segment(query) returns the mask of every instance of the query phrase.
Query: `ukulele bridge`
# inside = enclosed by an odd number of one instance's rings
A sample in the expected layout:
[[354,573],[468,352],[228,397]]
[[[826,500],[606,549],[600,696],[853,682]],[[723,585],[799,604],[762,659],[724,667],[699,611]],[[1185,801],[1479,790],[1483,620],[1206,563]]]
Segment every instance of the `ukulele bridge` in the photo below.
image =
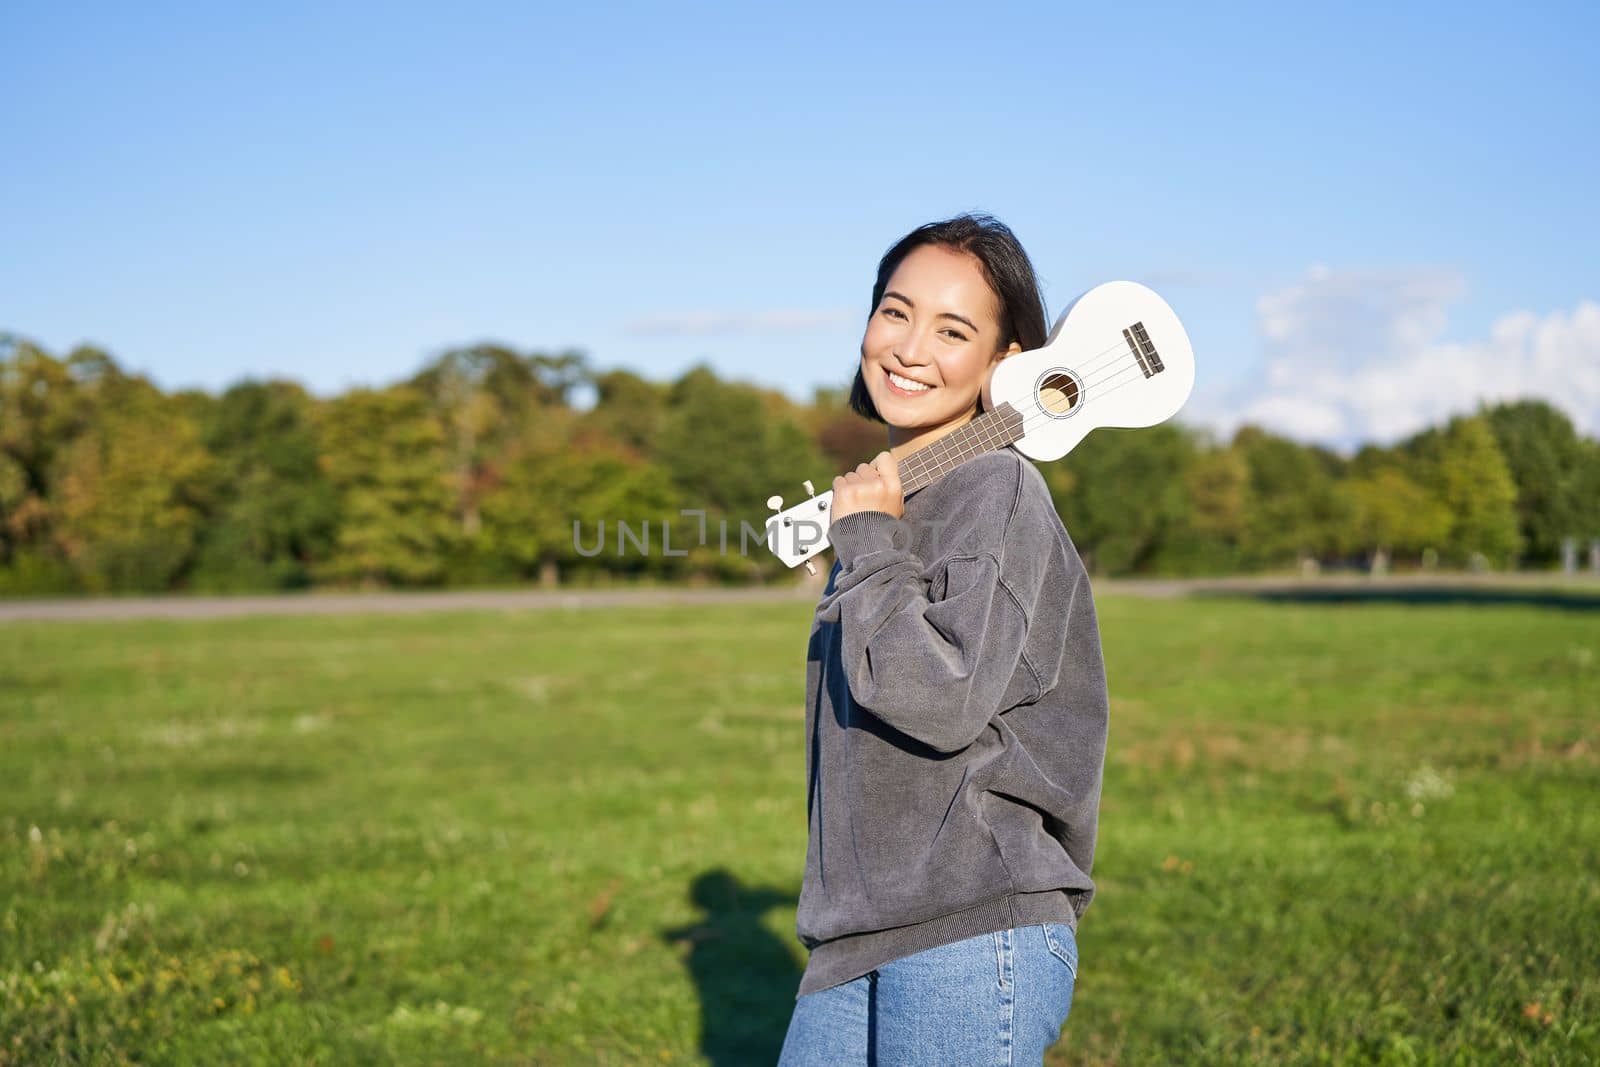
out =
[[1166,369],[1142,322],[1136,322],[1123,330],[1123,335],[1146,379]]

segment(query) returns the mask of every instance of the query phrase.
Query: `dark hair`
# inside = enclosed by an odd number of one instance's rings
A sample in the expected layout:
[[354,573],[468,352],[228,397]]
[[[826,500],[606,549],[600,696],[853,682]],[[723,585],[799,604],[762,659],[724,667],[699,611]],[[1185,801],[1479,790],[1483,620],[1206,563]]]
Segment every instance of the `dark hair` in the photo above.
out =
[[[964,214],[945,220],[928,223],[910,232],[890,248],[880,261],[868,316],[875,313],[892,274],[911,252],[924,245],[937,245],[975,256],[999,304],[1002,349],[1017,341],[1025,352],[1044,346],[1047,335],[1046,313],[1034,267],[1014,234],[1005,224],[986,214]],[[851,409],[868,420],[884,422],[872,401],[858,363],[849,399]]]

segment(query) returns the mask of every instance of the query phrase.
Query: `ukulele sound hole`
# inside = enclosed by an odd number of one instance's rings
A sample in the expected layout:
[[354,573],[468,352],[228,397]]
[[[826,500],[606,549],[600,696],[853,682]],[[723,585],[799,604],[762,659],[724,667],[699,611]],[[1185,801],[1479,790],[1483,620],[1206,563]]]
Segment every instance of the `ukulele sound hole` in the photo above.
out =
[[1054,369],[1043,374],[1036,384],[1035,390],[1041,407],[1048,415],[1057,418],[1064,418],[1074,414],[1081,404],[1082,396],[1082,385],[1077,376],[1071,372],[1061,369]]

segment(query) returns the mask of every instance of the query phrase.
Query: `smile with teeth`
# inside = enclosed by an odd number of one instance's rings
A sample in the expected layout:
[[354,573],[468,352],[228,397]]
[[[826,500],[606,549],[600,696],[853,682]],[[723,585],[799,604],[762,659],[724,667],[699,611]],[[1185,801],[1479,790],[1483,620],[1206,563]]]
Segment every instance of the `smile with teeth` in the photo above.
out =
[[898,392],[905,394],[913,394],[922,393],[930,390],[932,386],[902,376],[885,368],[887,377],[892,387]]

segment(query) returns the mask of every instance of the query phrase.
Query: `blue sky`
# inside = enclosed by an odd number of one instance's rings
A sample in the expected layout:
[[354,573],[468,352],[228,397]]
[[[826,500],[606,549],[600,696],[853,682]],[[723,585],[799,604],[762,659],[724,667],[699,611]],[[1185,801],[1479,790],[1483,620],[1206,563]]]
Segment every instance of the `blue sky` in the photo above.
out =
[[663,380],[704,359],[723,373],[807,396],[812,386],[848,383],[878,255],[910,227],[964,210],[989,210],[1014,227],[1044,277],[1051,314],[1093,283],[1123,276],[1153,284],[1187,323],[1200,369],[1187,420],[1227,430],[1246,417],[1332,444],[1391,438],[1485,396],[1544,395],[1600,434],[1600,216],[1593,194],[1600,154],[1600,78],[1591,55],[1600,20],[1591,6],[1231,6],[725,6],[341,5],[338,10],[19,3],[0,10],[9,68],[0,121],[10,163],[0,173],[0,325],[59,351],[90,341],[165,386],[219,389],[245,376],[291,376],[321,394],[399,379],[444,348],[492,339],[526,350],[583,349],[596,367],[624,366]]

